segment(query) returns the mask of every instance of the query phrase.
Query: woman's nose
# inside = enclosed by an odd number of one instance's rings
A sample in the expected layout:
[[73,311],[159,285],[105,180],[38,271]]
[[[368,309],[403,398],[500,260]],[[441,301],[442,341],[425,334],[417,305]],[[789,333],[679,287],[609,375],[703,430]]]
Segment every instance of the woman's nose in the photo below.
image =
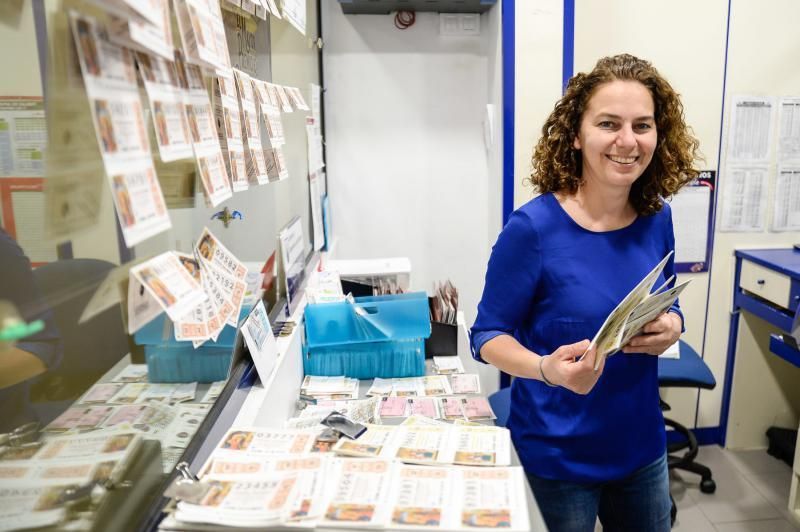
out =
[[635,136],[633,131],[630,126],[625,125],[618,130],[618,134],[616,144],[621,147],[631,147],[635,146],[636,142]]

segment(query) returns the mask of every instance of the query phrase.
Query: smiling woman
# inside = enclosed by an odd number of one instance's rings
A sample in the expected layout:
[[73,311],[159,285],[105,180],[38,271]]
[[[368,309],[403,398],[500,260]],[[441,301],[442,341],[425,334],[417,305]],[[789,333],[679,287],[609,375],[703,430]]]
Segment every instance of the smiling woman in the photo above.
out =
[[[693,166],[698,144],[683,120],[683,107],[676,92],[651,64],[628,54],[600,59],[592,72],[575,75],[544,125],[533,155],[533,172],[529,180],[540,195],[513,212],[492,251],[482,298],[471,334],[473,356],[515,376],[512,386],[509,429],[549,530],[593,530],[597,516],[607,529],[666,531],[671,527],[664,423],[659,406],[656,357],[677,340],[683,328],[683,316],[677,303],[645,326],[644,333],[630,340],[621,354],[602,361],[594,371],[595,351],[589,342],[612,309],[675,246],[670,208],[664,201],[697,175]],[[674,284],[674,260],[670,258],[655,285]]]
[[[593,112],[600,114],[600,107],[608,103],[608,96],[616,96],[628,117],[639,121],[630,125],[639,131],[656,129],[657,135],[652,160],[646,165],[638,165],[642,179],[637,179],[631,188],[630,201],[639,214],[652,214],[660,209],[663,198],[668,198],[697,176],[694,164],[698,156],[698,141],[685,124],[683,106],[677,93],[650,63],[628,54],[601,58],[590,73],[578,73],[570,80],[564,95],[542,128],[542,135],[534,150],[532,161],[532,173],[527,181],[539,192],[564,192],[575,195],[584,179],[584,157],[577,139],[584,130],[584,122]],[[649,112],[643,108],[640,116],[629,104],[628,95],[640,97],[639,104],[647,106],[645,100],[649,100]],[[620,116],[605,117],[604,126],[617,133],[622,124]],[[643,96],[645,90],[649,98]]]

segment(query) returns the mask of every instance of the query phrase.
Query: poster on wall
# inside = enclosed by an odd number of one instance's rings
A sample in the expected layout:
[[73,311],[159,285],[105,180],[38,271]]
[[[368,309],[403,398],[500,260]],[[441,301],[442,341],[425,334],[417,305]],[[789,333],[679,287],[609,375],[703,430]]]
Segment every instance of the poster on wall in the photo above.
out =
[[41,97],[7,96],[0,98],[0,177],[44,177],[44,156],[47,138],[47,134],[43,101]]
[[705,170],[700,172],[697,179],[683,188],[669,200],[672,213],[675,242],[675,268],[678,273],[695,273],[708,271],[708,264],[712,210],[716,185],[716,172],[712,170]]

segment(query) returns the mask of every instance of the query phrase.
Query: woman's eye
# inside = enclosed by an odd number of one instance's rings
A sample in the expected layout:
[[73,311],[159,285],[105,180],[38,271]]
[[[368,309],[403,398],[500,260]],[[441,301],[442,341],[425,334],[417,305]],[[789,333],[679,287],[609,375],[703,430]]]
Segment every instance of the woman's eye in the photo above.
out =
[[601,121],[598,125],[599,127],[604,128],[610,128],[614,127],[614,123],[610,121]]
[[634,127],[638,130],[647,130],[652,129],[652,126],[650,124],[646,123],[640,123],[642,124],[638,124]]

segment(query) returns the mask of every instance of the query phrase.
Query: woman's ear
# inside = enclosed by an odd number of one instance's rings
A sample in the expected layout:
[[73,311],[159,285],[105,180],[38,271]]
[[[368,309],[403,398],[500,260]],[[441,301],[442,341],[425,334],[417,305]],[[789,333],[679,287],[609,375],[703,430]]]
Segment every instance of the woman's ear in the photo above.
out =
[[574,139],[573,144],[574,149],[579,150],[581,149],[581,146],[580,141],[578,136],[577,135]]

